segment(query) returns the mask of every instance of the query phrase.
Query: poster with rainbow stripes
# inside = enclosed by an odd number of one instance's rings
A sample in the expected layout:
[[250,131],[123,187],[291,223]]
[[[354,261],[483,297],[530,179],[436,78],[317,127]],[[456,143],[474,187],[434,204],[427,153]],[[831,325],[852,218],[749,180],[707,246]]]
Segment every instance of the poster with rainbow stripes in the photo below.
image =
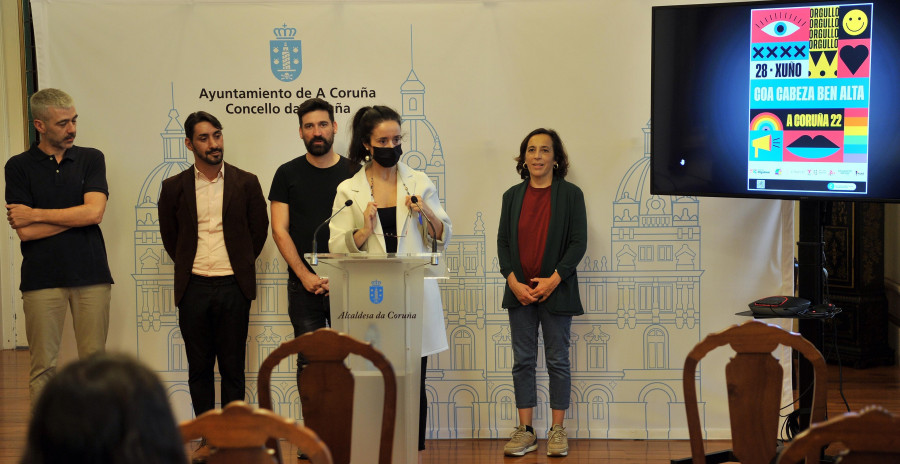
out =
[[748,189],[821,192],[866,193],[868,162],[869,73],[872,56],[873,7],[869,4],[757,9],[751,10],[749,135],[748,140]]

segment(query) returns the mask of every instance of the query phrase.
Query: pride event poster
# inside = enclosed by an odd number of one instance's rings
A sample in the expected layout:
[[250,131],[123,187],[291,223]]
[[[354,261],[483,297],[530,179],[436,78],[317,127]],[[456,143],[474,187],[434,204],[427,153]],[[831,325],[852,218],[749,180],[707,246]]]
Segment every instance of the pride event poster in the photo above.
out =
[[872,4],[758,9],[751,10],[748,190],[866,193],[868,170],[869,86],[872,54],[872,29],[874,21]]

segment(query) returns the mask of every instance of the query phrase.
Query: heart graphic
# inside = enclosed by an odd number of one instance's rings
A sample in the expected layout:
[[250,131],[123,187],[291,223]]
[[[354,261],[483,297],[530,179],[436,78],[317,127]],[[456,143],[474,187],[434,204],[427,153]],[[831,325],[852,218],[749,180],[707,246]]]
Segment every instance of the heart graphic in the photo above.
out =
[[863,45],[851,46],[848,45],[841,48],[840,53],[840,57],[852,74],[856,73],[860,67],[869,56],[869,51],[867,46]]

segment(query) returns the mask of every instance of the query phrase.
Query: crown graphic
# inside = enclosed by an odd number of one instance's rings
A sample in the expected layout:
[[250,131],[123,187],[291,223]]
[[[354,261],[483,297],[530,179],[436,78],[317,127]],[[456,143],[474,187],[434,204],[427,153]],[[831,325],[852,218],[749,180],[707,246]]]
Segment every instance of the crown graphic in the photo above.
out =
[[286,39],[292,39],[296,36],[297,28],[287,27],[285,23],[281,28],[274,28],[273,31],[277,39],[283,40]]
[[379,287],[377,286],[381,286],[381,281],[376,279],[371,282],[372,284],[372,286]]

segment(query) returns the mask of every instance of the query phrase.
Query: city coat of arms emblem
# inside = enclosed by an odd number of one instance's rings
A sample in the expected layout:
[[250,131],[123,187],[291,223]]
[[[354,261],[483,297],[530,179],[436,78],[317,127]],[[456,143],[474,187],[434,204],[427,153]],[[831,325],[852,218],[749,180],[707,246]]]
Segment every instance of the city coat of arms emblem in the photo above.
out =
[[273,29],[276,39],[270,41],[270,62],[273,75],[280,80],[284,82],[289,82],[293,81],[300,75],[302,68],[301,40],[294,40],[297,32],[297,28],[288,27],[285,23],[282,27]]
[[384,293],[384,289],[380,280],[373,280],[369,289],[369,297],[370,301],[374,304],[378,304],[383,301]]

